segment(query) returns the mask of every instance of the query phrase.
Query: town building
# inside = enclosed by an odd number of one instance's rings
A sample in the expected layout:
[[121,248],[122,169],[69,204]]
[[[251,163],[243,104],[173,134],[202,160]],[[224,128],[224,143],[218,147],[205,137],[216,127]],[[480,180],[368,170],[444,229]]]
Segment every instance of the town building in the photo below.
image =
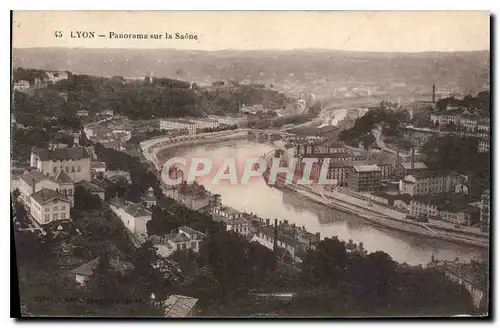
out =
[[165,318],[178,318],[195,317],[197,314],[197,305],[198,299],[186,296],[178,295],[171,295],[163,302],[163,306],[165,310]]
[[380,167],[376,165],[354,165],[350,170],[348,176],[348,185],[351,190],[358,192],[374,192],[379,190],[381,182],[382,174]]
[[199,251],[201,242],[206,239],[206,235],[203,233],[186,226],[181,226],[177,233],[168,234],[163,236],[151,236],[150,239],[153,243],[157,251],[160,256],[166,258],[172,255],[175,251],[186,250],[191,250],[195,252]]
[[143,206],[143,204],[124,201],[118,199],[114,199],[110,201],[110,207],[113,212],[119,217],[127,229],[135,235],[145,238],[147,235],[147,229],[146,225],[152,218],[152,213]]
[[394,207],[400,210],[409,211],[410,206],[412,197],[407,194],[393,194],[380,191],[382,192],[376,192],[371,194],[370,199],[372,202],[391,207]]
[[484,138],[480,138],[478,146],[478,152],[489,152],[490,150],[490,138],[488,137],[482,137]]
[[21,92],[26,91],[30,89],[30,85],[29,81],[21,80],[17,82],[14,82],[13,88],[15,91],[19,91]]
[[459,225],[470,225],[479,221],[479,214],[477,208],[469,204],[474,200],[473,197],[460,195],[456,195],[447,193],[436,195],[422,195],[413,197],[410,202],[409,210],[410,214],[419,217],[423,217],[440,220]]
[[194,135],[200,130],[208,128],[216,128],[220,124],[217,120],[204,119],[185,118],[181,119],[164,119],[160,120],[159,124],[161,130],[187,130],[189,135]]
[[233,231],[242,235],[247,235],[251,233],[250,228],[250,223],[247,219],[240,217],[238,218],[233,218],[226,221],[225,222],[227,231]]
[[425,163],[421,162],[403,162],[397,164],[395,170],[394,169],[395,175],[394,173],[395,177],[402,179],[402,178],[415,172],[422,171],[427,169],[427,165]]
[[82,117],[87,117],[89,116],[89,112],[86,110],[78,110],[76,113],[77,116]]
[[53,82],[51,83],[56,83],[59,81],[68,79],[68,74],[67,72],[59,71],[51,71],[49,72],[45,72],[46,76],[47,76],[47,80]]
[[480,268],[480,264],[473,262],[468,264],[455,262],[446,262],[443,266],[445,276],[449,279],[465,287],[471,295],[474,306],[478,309],[486,307],[488,298],[487,293],[488,293],[486,272]]
[[103,202],[105,199],[105,190],[101,187],[96,184],[86,181],[82,180],[76,184],[77,188],[78,186],[83,188],[88,192],[93,195],[98,196]]
[[213,206],[217,198],[217,195],[214,195],[205,189],[205,187],[195,182],[196,183],[189,184],[185,182],[175,186],[169,186],[164,192],[166,196],[171,198],[178,202],[183,204],[190,209],[196,211],[200,210],[209,206]]
[[[80,286],[84,286],[88,280],[94,273],[98,266],[101,259],[98,257],[89,262],[86,263],[78,267],[71,271],[71,275],[73,276],[75,280]],[[134,269],[134,265],[131,263],[123,261],[118,258],[112,258],[109,263],[110,267],[112,270],[121,274],[124,274],[129,271]]]
[[44,225],[52,222],[70,219],[70,215],[71,201],[64,197],[59,193],[54,190],[44,188],[30,195],[30,214],[39,224]]
[[214,217],[214,219],[219,220],[226,221],[239,218],[242,218],[243,213],[231,207],[227,206],[222,206],[218,207],[214,207],[212,212]]
[[92,161],[91,164],[91,173],[96,174],[100,173],[104,173],[106,170],[106,163],[101,161]]
[[459,182],[459,178],[457,174],[453,172],[447,172],[436,170],[425,170],[423,171],[418,171],[404,177],[400,182],[400,192],[408,194],[412,196],[430,194],[444,193],[454,191],[455,185]]
[[46,175],[53,177],[57,174],[59,169],[63,169],[71,178],[75,182],[82,180],[91,181],[90,166],[90,157],[85,148],[83,147],[68,147],[52,150],[32,148],[31,152],[30,163],[31,167],[37,168],[37,170]]
[[74,193],[74,183],[64,171],[60,170],[55,179],[49,176],[43,175],[40,171],[28,171],[22,174],[19,179],[18,189],[20,193],[20,198],[30,212],[31,206],[31,196],[35,193],[44,189],[52,190],[70,202],[72,207],[74,203],[73,195]]
[[490,220],[491,210],[490,206],[491,198],[490,190],[488,189],[483,192],[481,196],[481,200],[480,219],[482,230],[487,231],[489,231],[490,227]]
[[145,205],[148,209],[151,209],[152,207],[157,205],[157,200],[155,196],[154,195],[154,191],[152,187],[150,186],[147,191],[147,193],[144,198],[143,201]]

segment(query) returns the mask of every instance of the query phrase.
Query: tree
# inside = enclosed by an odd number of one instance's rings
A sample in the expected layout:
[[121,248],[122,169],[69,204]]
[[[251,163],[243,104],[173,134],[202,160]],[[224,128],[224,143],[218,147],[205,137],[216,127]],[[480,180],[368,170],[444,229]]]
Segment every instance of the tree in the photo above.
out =
[[324,284],[332,286],[336,285],[340,279],[344,278],[347,262],[347,255],[345,247],[345,244],[336,238],[326,238],[318,244],[316,248],[308,251],[302,265],[302,281],[306,284],[319,285]]
[[82,186],[75,186],[74,197],[75,200],[74,205],[75,210],[98,210],[102,209],[102,203],[100,197],[91,193],[86,189]]

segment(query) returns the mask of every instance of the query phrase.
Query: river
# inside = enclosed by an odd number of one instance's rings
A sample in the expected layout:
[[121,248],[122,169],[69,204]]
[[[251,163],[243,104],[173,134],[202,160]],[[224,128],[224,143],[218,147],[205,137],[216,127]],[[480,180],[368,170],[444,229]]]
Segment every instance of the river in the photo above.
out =
[[[251,180],[248,185],[223,183],[213,184],[210,176],[199,180],[209,191],[222,195],[222,203],[238,210],[256,214],[264,218],[268,218],[288,221],[304,227],[312,233],[320,232],[322,238],[335,236],[344,241],[351,239],[356,243],[363,242],[365,248],[370,252],[380,250],[389,254],[395,261],[412,265],[424,265],[429,263],[433,254],[438,260],[453,260],[457,257],[462,261],[468,261],[472,259],[483,260],[487,258],[487,251],[473,247],[404,233],[385,228],[374,226],[358,217],[308,201],[306,198],[287,191],[283,191],[269,186],[261,177]],[[203,157],[211,159],[215,166],[222,163],[225,158],[236,158],[238,163],[248,158],[259,157],[275,148],[272,144],[246,140],[234,140],[217,144],[195,146],[191,148],[175,149],[175,156],[182,156],[186,158]],[[170,150],[159,155],[164,159],[173,155]]]

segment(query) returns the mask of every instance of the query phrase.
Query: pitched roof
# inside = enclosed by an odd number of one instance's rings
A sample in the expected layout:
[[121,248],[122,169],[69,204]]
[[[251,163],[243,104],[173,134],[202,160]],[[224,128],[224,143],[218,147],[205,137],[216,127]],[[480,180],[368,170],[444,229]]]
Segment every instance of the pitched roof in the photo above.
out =
[[30,187],[33,187],[33,182],[38,183],[44,180],[51,180],[52,182],[52,179],[46,176],[40,172],[35,170],[33,171],[29,171],[24,173],[20,178],[21,179],[27,183]]
[[44,204],[54,199],[59,199],[61,200],[69,203],[70,201],[66,198],[62,196],[54,190],[44,188],[30,196],[38,203],[43,205]]
[[248,220],[247,220],[243,218],[233,218],[235,219],[231,219],[227,221],[227,224],[235,225],[242,224],[249,224]]
[[165,307],[165,317],[186,317],[196,304],[199,299],[180,295],[171,295],[162,303]]
[[74,180],[61,168],[60,168],[55,178],[55,181],[61,184],[74,184]]
[[145,208],[142,204],[138,203],[129,203],[122,209],[126,212],[134,217],[149,216],[151,216],[152,213]]
[[[72,273],[86,276],[91,276],[97,267],[99,263],[99,257],[84,264],[77,268],[71,271]],[[110,265],[113,270],[118,272],[123,273],[134,268],[133,264],[128,262],[124,262],[117,258],[115,258],[110,260]]]
[[72,160],[77,160],[85,158],[89,158],[89,155],[84,147],[68,147],[62,148],[55,149],[51,151],[47,149],[41,149],[37,148],[33,150],[40,158],[43,161],[51,160],[55,161]]

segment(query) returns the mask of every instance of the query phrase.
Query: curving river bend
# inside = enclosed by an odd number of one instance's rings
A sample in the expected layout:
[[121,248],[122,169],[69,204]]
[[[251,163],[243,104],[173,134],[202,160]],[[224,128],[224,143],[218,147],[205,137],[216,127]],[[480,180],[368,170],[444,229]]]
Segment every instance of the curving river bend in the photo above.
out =
[[[208,190],[221,195],[223,204],[230,206],[240,211],[251,212],[265,218],[284,220],[303,226],[310,232],[320,232],[322,237],[338,236],[342,240],[347,241],[351,238],[355,243],[363,242],[365,248],[369,251],[381,250],[387,253],[395,260],[401,263],[405,262],[411,265],[424,265],[429,263],[433,254],[438,260],[453,260],[457,257],[462,261],[468,261],[472,259],[483,260],[487,258],[487,251],[473,247],[404,233],[380,227],[376,227],[358,217],[308,201],[306,198],[287,191],[278,190],[267,185],[263,178],[255,178],[245,185],[224,183],[212,184],[212,177],[203,178],[199,180]],[[272,144],[267,144],[246,140],[235,140],[216,144],[200,145],[188,148],[165,151],[159,154],[159,158],[164,161],[171,156],[191,158],[196,157],[203,157],[211,159],[215,166],[222,163],[225,158],[236,158],[238,162],[243,161],[247,158],[259,157],[275,148]]]

